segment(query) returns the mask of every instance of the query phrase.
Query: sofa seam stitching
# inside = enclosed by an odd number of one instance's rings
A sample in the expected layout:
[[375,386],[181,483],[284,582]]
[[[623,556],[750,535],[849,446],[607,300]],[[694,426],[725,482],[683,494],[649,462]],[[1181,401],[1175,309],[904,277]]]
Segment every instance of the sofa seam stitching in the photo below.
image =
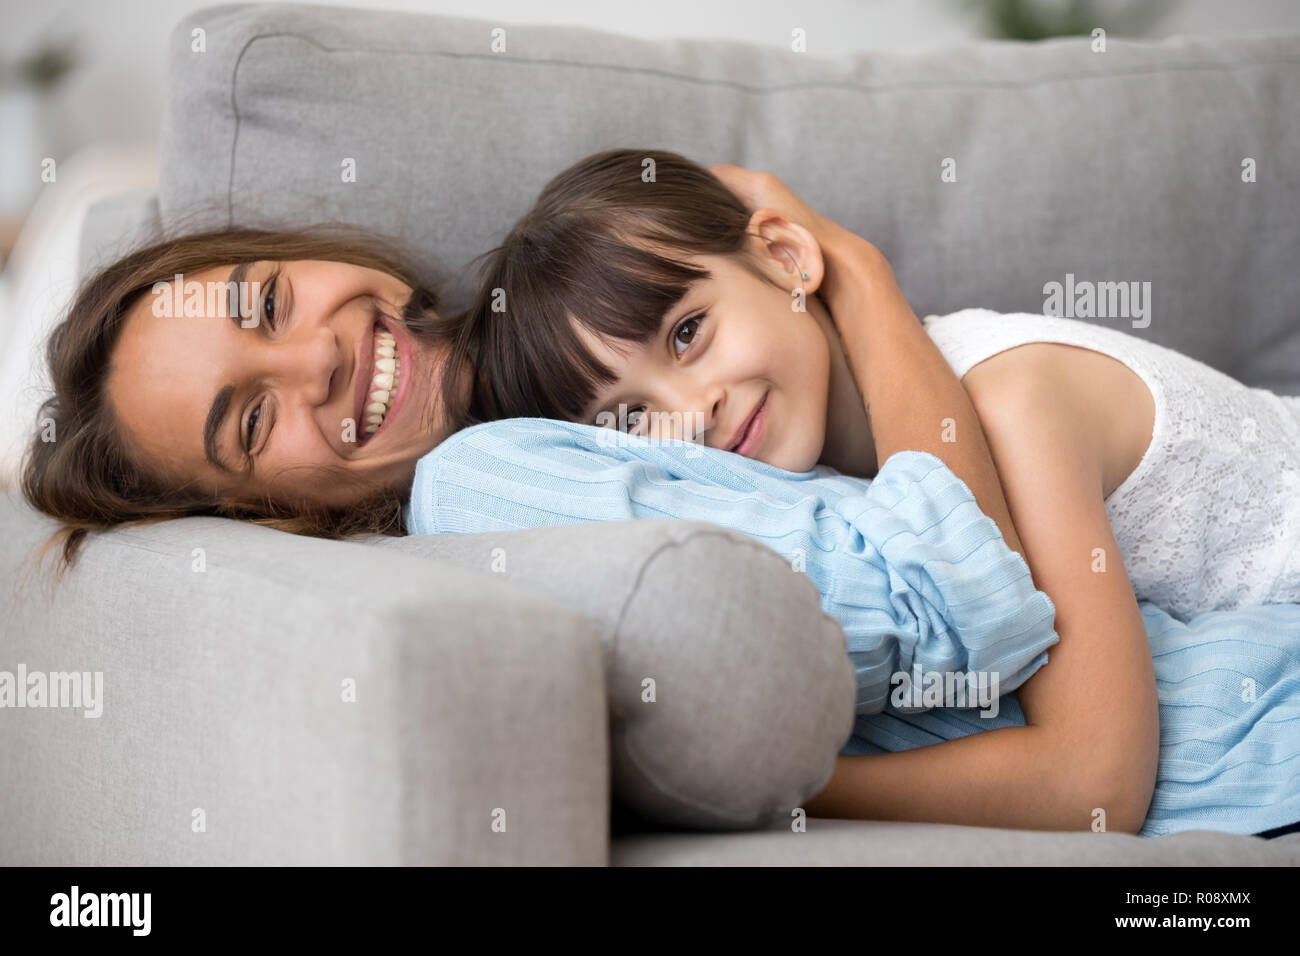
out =
[[230,99],[234,125],[230,150],[227,189],[227,228],[233,228],[234,220],[233,191],[238,143],[242,122],[242,117],[239,109],[237,91],[238,75],[244,56],[256,41],[267,36],[267,34],[258,34],[248,38],[237,55],[231,71],[230,82]]
[[[885,92],[957,88],[1026,89],[1038,84],[1097,78],[1105,79],[1156,74],[1206,71],[1229,72],[1279,65],[1300,65],[1300,57],[1284,57],[1262,60],[1153,65],[1112,72],[1080,72],[1043,75],[1027,81],[920,81],[890,85],[873,85],[843,81],[813,81],[762,87],[743,84],[736,81],[693,76],[660,69],[611,63],[590,63],[546,57],[523,57],[507,56],[505,60],[522,64],[544,66],[561,66],[663,77],[703,85],[735,89],[749,94],[759,94],[807,89],[846,89],[867,92]],[[307,35],[282,30],[251,36],[239,53],[239,60],[256,40],[287,37],[299,40],[327,53],[375,53],[405,56],[435,56],[462,60],[501,61],[501,55],[438,50],[433,51],[389,49],[379,47],[331,47]]]

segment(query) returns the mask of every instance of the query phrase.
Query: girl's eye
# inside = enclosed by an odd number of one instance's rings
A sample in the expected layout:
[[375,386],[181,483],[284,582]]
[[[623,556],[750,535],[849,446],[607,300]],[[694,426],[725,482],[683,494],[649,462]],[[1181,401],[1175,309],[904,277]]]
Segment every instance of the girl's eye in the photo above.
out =
[[675,353],[679,355],[689,347],[697,333],[700,323],[704,317],[704,313],[683,320],[673,331],[672,342]]
[[620,403],[617,412],[610,410],[603,411],[597,414],[595,421],[596,426],[618,430],[622,430],[626,433],[631,434],[642,424],[647,410],[644,405],[630,406]]

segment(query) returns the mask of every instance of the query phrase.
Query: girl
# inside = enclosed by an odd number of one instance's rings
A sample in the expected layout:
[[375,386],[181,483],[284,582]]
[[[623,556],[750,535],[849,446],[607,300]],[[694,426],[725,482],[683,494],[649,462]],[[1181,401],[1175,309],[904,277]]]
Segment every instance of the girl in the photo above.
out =
[[[753,213],[710,173],[672,153],[624,149],[590,157],[558,176],[488,261],[478,301],[465,322],[489,394],[479,402],[497,417],[530,417],[461,432],[420,462],[408,521],[416,531],[468,531],[616,517],[696,517],[729,525],[768,541],[786,541],[789,529],[774,517],[813,507],[828,521],[847,510],[815,465],[866,475],[919,464],[898,451],[929,451],[966,482],[1013,550],[1023,551],[1036,584],[1054,601],[1059,646],[1018,692],[1027,723],[898,753],[841,757],[827,789],[807,808],[816,815],[1070,829],[1088,828],[1096,807],[1107,807],[1110,829],[1140,827],[1153,783],[1159,742],[1153,667],[1142,620],[1102,503],[1116,470],[1101,447],[1102,431],[1063,430],[1081,406],[1053,386],[1055,371],[1044,366],[1035,376],[969,375],[965,391],[906,304],[883,257],[866,242],[812,214],[769,181],[765,206]],[[688,413],[712,453],[694,467],[670,440],[651,452],[637,439],[605,452],[589,423],[620,418],[639,433],[653,412]],[[854,645],[849,577],[811,574]],[[531,423],[534,415],[584,422],[560,437]],[[809,552],[853,550],[857,526],[847,539],[819,540]],[[1030,428],[1010,415],[1027,399],[1044,410]],[[978,409],[1000,469],[989,467]],[[1097,547],[1110,556],[1107,574],[1094,573]],[[646,159],[653,160],[654,182],[642,180]]]
[[[908,404],[924,410],[906,447],[931,448],[942,457],[941,432],[957,446],[979,431],[963,431],[956,404],[936,409],[927,402],[935,377],[917,385],[890,367],[921,342],[867,338],[872,329],[920,330],[879,254],[812,211],[772,179],[755,183],[738,170],[717,170],[750,203],[738,209],[703,170],[672,154],[630,149],[592,156],[557,176],[489,260],[471,321],[500,416],[552,416],[655,436],[657,426],[697,420],[696,442],[797,473],[820,464],[867,476],[875,471],[871,430],[907,421]],[[979,312],[929,320],[927,329],[965,385],[988,437],[1019,537],[1036,581],[1055,601],[1060,647],[1020,694],[1029,724],[1042,723],[1035,711],[1054,704],[1099,713],[1149,695],[1150,661],[1134,599],[1152,600],[1178,614],[1300,600],[1300,401],[1253,390],[1170,350],[1084,323]],[[929,780],[937,796],[917,800],[915,791],[879,789],[882,769],[846,756],[814,813],[957,821],[939,773]],[[984,742],[986,766],[1032,775],[1035,761]],[[943,746],[893,754],[900,779],[926,777],[923,753]],[[976,793],[985,821],[1000,819],[992,786]],[[1108,735],[1086,720],[1072,726],[1076,745]],[[852,372],[874,414],[863,415],[844,384]],[[813,292],[824,293],[847,350],[844,355]],[[1141,734],[1142,718],[1131,709],[1113,727]],[[1066,674],[1089,688],[1071,704],[1052,699],[1071,692]],[[791,310],[791,297],[807,300],[807,317]],[[828,344],[829,368],[820,359],[819,329]],[[827,265],[856,258],[855,269]],[[653,159],[653,182],[640,176]],[[990,516],[998,511],[975,490]]]

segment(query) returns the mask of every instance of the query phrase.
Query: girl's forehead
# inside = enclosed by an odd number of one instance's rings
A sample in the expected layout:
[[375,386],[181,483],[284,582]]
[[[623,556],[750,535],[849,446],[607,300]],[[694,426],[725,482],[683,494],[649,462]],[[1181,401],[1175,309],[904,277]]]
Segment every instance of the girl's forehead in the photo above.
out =
[[572,323],[575,336],[581,345],[593,359],[616,372],[624,368],[646,353],[649,345],[620,339],[593,331],[574,318]]

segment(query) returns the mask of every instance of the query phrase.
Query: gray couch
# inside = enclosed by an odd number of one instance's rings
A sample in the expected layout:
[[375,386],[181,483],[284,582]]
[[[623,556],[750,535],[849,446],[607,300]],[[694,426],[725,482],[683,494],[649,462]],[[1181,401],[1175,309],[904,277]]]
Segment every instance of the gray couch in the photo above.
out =
[[[853,677],[838,625],[821,613],[813,587],[771,551],[733,532],[690,522],[632,522],[496,534],[327,542],[204,517],[92,538],[77,569],[59,586],[31,558],[53,526],[11,494],[0,503],[0,669],[103,672],[103,716],[34,708],[0,711],[0,864],[426,863],[489,864],[1275,864],[1300,862],[1300,833],[1272,841],[1204,830],[1157,837],[812,819],[799,827],[800,805],[822,788],[853,725]],[[347,9],[227,6],[196,12],[173,31],[160,190],[102,202],[87,219],[82,257],[86,271],[140,240],[211,225],[291,225],[337,218],[405,239],[428,269],[450,277],[497,240],[549,176],[579,156],[615,145],[645,145],[777,171],[813,203],[882,247],[919,315],[968,307],[1041,312],[1044,283],[1077,279],[1152,282],[1153,321],[1140,332],[1259,386],[1300,394],[1300,127],[1281,119],[1300,95],[1300,37],[1134,43],[984,44],[927,55],[831,59],[708,41],[650,43],[580,30],[505,25],[505,51],[493,52],[492,23]],[[1241,178],[1246,157],[1255,160],[1256,183]],[[345,160],[355,161],[356,182],[341,179]],[[1096,319],[1128,330],[1127,317]]]

